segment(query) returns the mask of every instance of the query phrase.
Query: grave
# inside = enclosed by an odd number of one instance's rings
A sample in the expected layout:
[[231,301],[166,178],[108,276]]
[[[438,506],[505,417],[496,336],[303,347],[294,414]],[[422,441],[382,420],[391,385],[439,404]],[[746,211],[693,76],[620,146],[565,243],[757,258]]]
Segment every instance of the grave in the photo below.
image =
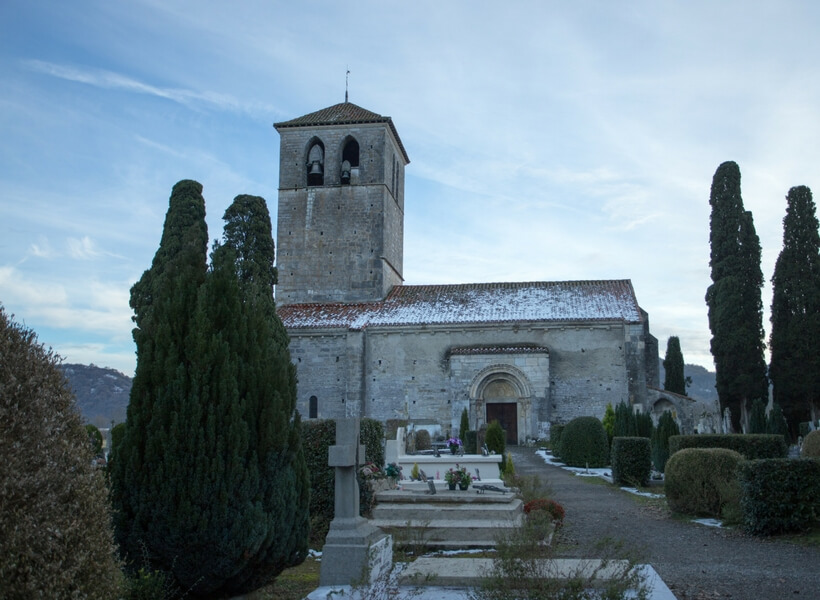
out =
[[359,514],[359,490],[356,474],[357,465],[364,460],[364,446],[359,444],[359,419],[351,418],[336,420],[336,445],[329,447],[328,465],[335,468],[335,497],[334,518],[331,522],[323,550],[320,577],[320,586],[347,585],[375,581],[392,568],[392,538]]

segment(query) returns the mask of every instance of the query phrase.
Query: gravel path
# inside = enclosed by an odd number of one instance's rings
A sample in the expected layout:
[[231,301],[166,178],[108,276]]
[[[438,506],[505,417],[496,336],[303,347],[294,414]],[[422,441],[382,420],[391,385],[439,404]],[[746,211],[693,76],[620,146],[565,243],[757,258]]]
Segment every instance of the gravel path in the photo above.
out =
[[637,498],[612,486],[596,484],[546,463],[531,448],[511,447],[516,473],[526,475],[537,475],[548,483],[555,499],[566,509],[565,530],[569,543],[562,553],[568,556],[594,556],[594,543],[606,536],[625,542],[629,547],[637,549],[644,560],[652,565],[679,600],[726,598],[745,600],[782,600],[788,598],[820,600],[820,548],[808,548],[777,540],[756,538],[734,531],[704,526],[674,519],[665,511],[640,503]]

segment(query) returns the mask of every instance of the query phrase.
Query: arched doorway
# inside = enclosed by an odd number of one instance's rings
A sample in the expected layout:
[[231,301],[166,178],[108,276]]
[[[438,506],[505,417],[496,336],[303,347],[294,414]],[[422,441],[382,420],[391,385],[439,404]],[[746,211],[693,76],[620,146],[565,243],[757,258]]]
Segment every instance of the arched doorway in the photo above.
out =
[[482,370],[475,379],[471,391],[471,402],[474,406],[477,414],[482,416],[487,424],[497,419],[506,433],[506,443],[515,445],[519,443],[520,436],[527,437],[526,424],[529,418],[531,396],[526,376],[519,370],[511,365],[493,365]]

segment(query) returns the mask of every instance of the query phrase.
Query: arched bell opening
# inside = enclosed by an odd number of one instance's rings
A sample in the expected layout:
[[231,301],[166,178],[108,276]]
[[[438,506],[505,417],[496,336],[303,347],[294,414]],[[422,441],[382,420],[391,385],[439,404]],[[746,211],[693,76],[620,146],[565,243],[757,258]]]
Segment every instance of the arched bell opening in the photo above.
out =
[[319,186],[324,185],[324,172],[325,150],[324,145],[321,140],[315,139],[310,145],[306,164],[307,172],[307,186]]
[[354,170],[358,169],[359,165],[359,144],[354,138],[350,137],[345,143],[342,153],[341,175],[340,178],[342,185],[350,185],[352,176]]

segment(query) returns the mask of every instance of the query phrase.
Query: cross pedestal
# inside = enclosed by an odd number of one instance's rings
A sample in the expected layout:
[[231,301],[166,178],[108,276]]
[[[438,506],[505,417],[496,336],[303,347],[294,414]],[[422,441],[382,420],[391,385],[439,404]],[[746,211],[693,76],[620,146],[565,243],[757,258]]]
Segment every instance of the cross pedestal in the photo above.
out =
[[364,460],[364,446],[359,444],[359,419],[352,418],[336,420],[336,445],[329,447],[329,466],[335,467],[335,497],[334,518],[331,523],[323,550],[320,574],[320,585],[350,585],[370,583],[392,566],[392,537],[386,534],[359,515],[359,488],[356,476],[356,469],[360,460]]

